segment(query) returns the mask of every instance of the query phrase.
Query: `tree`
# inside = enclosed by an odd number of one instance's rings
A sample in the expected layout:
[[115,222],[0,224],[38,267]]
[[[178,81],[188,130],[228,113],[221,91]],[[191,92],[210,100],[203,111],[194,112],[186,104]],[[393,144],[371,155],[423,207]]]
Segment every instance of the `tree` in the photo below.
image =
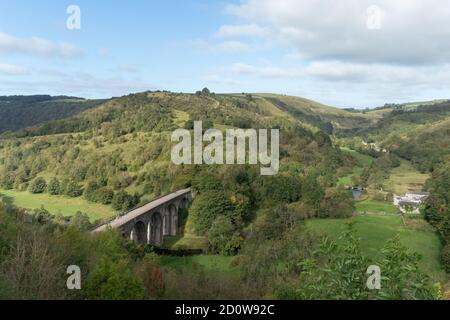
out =
[[351,193],[346,190],[342,188],[338,188],[328,193],[321,202],[319,216],[323,218],[344,218],[352,216],[355,210],[355,205]]
[[134,196],[130,195],[124,191],[118,191],[114,196],[112,200],[112,205],[115,210],[128,210],[136,206],[139,201],[139,196],[137,195]]
[[14,185],[15,178],[14,178],[13,174],[9,172],[4,172],[0,177],[0,184],[4,189],[8,190],[13,189]]
[[225,216],[219,216],[214,222],[211,227],[207,234],[209,243],[210,249],[213,253],[224,255],[232,255],[237,254],[241,246],[243,241],[243,237],[237,231],[230,218]]
[[82,189],[76,182],[72,181],[67,184],[67,186],[65,192],[66,195],[73,198],[80,197],[82,194]]
[[96,202],[96,192],[99,188],[99,185],[94,181],[89,181],[83,193],[84,198],[89,201],[92,202]]
[[393,300],[414,300],[435,299],[434,291],[429,284],[429,279],[420,269],[418,264],[421,259],[420,255],[411,251],[406,246],[402,245],[398,236],[388,241],[382,251],[384,259],[379,264],[382,271],[382,275],[385,280],[382,282],[382,286],[377,298]]
[[211,191],[202,193],[195,198],[192,204],[190,211],[190,215],[192,219],[193,228],[197,234],[201,235],[205,235],[210,228],[217,217],[231,215],[233,208],[231,203],[224,194],[224,191],[216,190]]
[[79,211],[71,218],[71,225],[81,231],[87,231],[91,228],[92,224],[90,222],[89,216],[86,214]]
[[96,202],[102,203],[102,204],[106,205],[111,204],[114,196],[114,193],[112,189],[108,188],[105,187],[98,190],[97,191],[95,197]]
[[211,93],[209,89],[205,87],[206,88],[202,89],[202,94],[205,95],[210,95]]
[[86,281],[86,298],[92,300],[140,300],[145,299],[145,291],[144,286],[141,280],[135,276],[134,276],[129,267],[127,261],[123,260],[115,261],[108,257],[102,257],[93,270],[89,275]]
[[51,222],[54,217],[55,216],[51,215],[49,211],[44,208],[42,205],[40,209],[35,209],[33,212],[33,216],[34,218],[38,223],[43,225],[48,223]]
[[29,191],[32,193],[37,194],[43,193],[46,189],[47,185],[45,179],[41,177],[38,177],[32,181],[29,187]]
[[[388,241],[382,250],[383,255],[380,261],[371,261],[361,252],[360,241],[355,235],[352,224],[340,237],[340,241],[334,241],[324,238],[317,250],[312,250],[310,257],[303,259],[300,263],[301,270],[299,282],[294,285],[287,283],[283,283],[275,289],[277,297],[281,299],[315,299],[360,300],[377,299],[400,300],[414,300],[433,299],[437,298],[435,291],[429,283],[428,279],[417,266],[420,256],[410,251],[401,244],[398,237]],[[367,268],[371,265],[378,265],[381,270],[381,290],[374,291],[367,288]]]
[[305,203],[314,207],[315,208],[319,208],[320,203],[324,196],[325,196],[325,192],[322,187],[317,180],[316,175],[312,174],[308,174],[303,180],[302,189],[302,198]]
[[323,299],[354,300],[367,299],[368,294],[366,286],[366,269],[370,265],[362,253],[359,240],[355,235],[352,225],[349,223],[349,228],[341,235],[342,241],[338,243],[324,237],[318,251],[314,252],[311,258],[303,260],[300,264],[303,269],[300,276],[302,287],[298,289],[297,298],[304,299]]
[[448,274],[449,272],[450,274],[450,244],[446,244],[442,250],[441,255],[441,259],[442,265]]
[[52,178],[47,187],[47,192],[51,195],[60,195],[62,192],[60,183],[58,179],[56,178]]

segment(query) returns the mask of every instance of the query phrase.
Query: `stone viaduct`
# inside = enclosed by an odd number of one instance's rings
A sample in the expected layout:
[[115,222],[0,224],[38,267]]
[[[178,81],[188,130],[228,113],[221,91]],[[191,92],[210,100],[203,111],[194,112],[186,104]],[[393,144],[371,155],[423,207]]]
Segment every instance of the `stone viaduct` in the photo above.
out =
[[94,230],[94,233],[105,231],[109,228],[120,230],[124,236],[136,242],[143,244],[149,244],[162,247],[164,236],[175,236],[180,232],[179,217],[180,209],[187,207],[192,200],[192,192],[190,188],[175,192],[152,201],[144,205],[122,214],[118,217]]

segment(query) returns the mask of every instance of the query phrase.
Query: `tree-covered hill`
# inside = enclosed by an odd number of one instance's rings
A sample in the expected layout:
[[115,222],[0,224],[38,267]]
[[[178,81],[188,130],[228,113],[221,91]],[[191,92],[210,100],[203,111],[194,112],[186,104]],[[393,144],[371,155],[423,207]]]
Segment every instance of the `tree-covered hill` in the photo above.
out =
[[75,115],[104,102],[104,100],[88,100],[76,97],[39,95],[34,95],[32,96],[0,96],[0,133],[7,131],[15,131],[24,128],[33,126],[47,121],[69,117]]
[[[250,221],[252,214],[242,208],[253,208],[249,211],[286,202],[295,202],[310,195],[311,212],[317,212],[320,206],[326,207],[337,192],[334,188],[341,168],[351,164],[349,158],[333,145],[331,138],[327,134],[301,119],[300,120],[270,104],[265,98],[259,97],[204,94],[183,94],[163,92],[146,92],[110,100],[75,116],[49,122],[13,133],[4,134],[0,139],[0,188],[73,197],[83,197],[88,201],[111,205],[119,211],[128,209],[140,202],[198,182],[198,188],[202,189],[203,182],[193,179],[200,177],[218,182],[221,189],[227,189],[225,199],[237,210],[243,210],[236,215],[248,215],[240,228]],[[171,143],[170,139],[172,131],[178,128],[192,129],[193,121],[202,120],[205,128],[280,128],[282,133],[280,143],[281,165],[279,177],[263,178],[259,176],[259,166],[214,167],[202,166],[175,166],[170,161]],[[199,206],[205,205],[199,196]],[[213,221],[209,221],[205,230],[210,227]]]
[[[406,113],[392,107],[366,112],[344,111],[301,98],[263,94],[214,94],[206,90],[194,94],[146,92],[108,100],[76,114],[0,135],[0,221],[7,232],[0,232],[0,250],[0,261],[9,261],[21,244],[12,242],[25,236],[29,230],[40,230],[34,239],[24,238],[27,243],[43,242],[56,254],[48,269],[65,262],[66,253],[77,257],[88,275],[86,291],[80,292],[82,298],[92,299],[143,298],[237,298],[322,299],[415,299],[436,298],[431,283],[419,267],[419,257],[410,251],[408,245],[395,238],[382,244],[376,234],[372,234],[383,255],[378,262],[363,252],[352,227],[337,237],[345,241],[334,241],[305,229],[303,221],[317,218],[334,220],[361,215],[350,192],[339,183],[345,175],[364,176],[369,180],[372,171],[389,170],[403,158],[418,164],[423,162],[401,153],[400,146],[389,142],[390,130],[398,124],[406,129],[400,138],[418,148],[430,143],[446,151],[448,123],[445,105],[421,107]],[[63,209],[53,213],[49,207],[31,207],[24,211],[10,206],[12,196],[19,193],[25,197],[45,196],[48,201],[77,200],[91,204],[108,206],[116,212],[125,211],[140,203],[188,186],[192,187],[196,195],[190,208],[179,217],[184,237],[170,240],[201,239],[208,254],[230,256],[237,275],[219,277],[215,274],[169,272],[155,254],[147,254],[146,249],[130,243],[112,231],[95,238],[88,234],[94,218],[82,212],[67,214]],[[252,128],[280,128],[280,173],[275,176],[261,176],[259,165],[210,166],[204,165],[174,165],[171,161],[171,133],[178,128],[193,129],[194,121],[203,121],[203,129]],[[9,263],[0,263],[0,297],[45,296],[34,292],[1,292],[22,287],[9,279],[21,279]],[[399,280],[387,284],[376,297],[365,288],[367,266],[375,263],[390,271],[385,275]],[[354,141],[373,143],[395,152],[358,158],[358,153],[338,146],[344,144],[355,146]],[[444,235],[446,218],[440,201],[430,203],[428,218]],[[429,190],[445,192],[446,166],[434,174],[435,183],[429,182]],[[17,220],[31,217],[33,222],[17,228]],[[434,149],[418,150],[424,155],[434,155]],[[385,224],[367,230],[384,232]],[[383,206],[395,211],[393,206],[380,200]],[[120,291],[116,281],[129,289]],[[63,270],[49,269],[59,276]],[[331,286],[336,280],[346,285]],[[34,255],[34,250],[21,256]]]
[[355,144],[358,144],[357,140],[367,143],[372,143],[378,146],[378,148],[388,150],[405,159],[411,161],[421,172],[430,172],[450,155],[450,101],[437,101],[423,104],[415,103],[400,105],[389,105],[389,111],[383,113],[382,118],[368,128],[361,128],[357,131],[353,132],[349,135]]

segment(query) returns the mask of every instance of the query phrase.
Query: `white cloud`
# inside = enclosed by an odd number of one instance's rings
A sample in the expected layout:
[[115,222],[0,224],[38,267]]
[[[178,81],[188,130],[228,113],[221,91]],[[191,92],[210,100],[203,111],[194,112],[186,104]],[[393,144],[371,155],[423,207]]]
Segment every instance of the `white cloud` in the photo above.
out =
[[217,37],[226,38],[230,38],[248,36],[255,36],[260,37],[265,35],[267,31],[259,25],[255,24],[249,24],[245,25],[224,25],[220,27],[216,34]]
[[117,76],[98,76],[85,71],[72,72],[49,69],[36,69],[34,73],[39,74],[39,79],[30,78],[27,80],[14,80],[10,77],[1,81],[1,85],[0,91],[7,95],[14,94],[35,94],[41,92],[56,95],[67,95],[80,96],[88,98],[108,98],[114,96],[120,96],[136,92],[141,92],[151,90],[162,89],[145,80],[138,78],[129,78]]
[[231,53],[238,53],[247,51],[251,48],[248,45],[242,42],[238,41],[227,41],[221,43],[217,45],[217,48],[221,51]]
[[[270,30],[266,39],[271,42],[281,43],[294,49],[309,60],[338,60],[350,62],[414,65],[423,64],[437,64],[450,62],[450,5],[449,1],[433,0],[344,0],[340,1],[330,0],[245,0],[240,4],[227,6],[227,12],[238,17],[240,21]],[[377,5],[382,13],[381,28],[374,30],[367,27],[368,14],[367,9],[372,5]],[[229,26],[227,30],[234,30]]]
[[21,38],[0,32],[0,52],[30,54],[40,56],[56,56],[66,58],[71,58],[76,57],[82,54],[82,50],[73,44],[62,42],[57,43],[52,41],[37,37],[25,38]]
[[28,69],[24,67],[10,64],[1,64],[0,62],[0,74],[9,75],[14,75],[12,76],[21,75],[26,75],[30,73]]
[[[221,69],[223,76],[233,75],[240,80],[250,76],[254,82],[262,84],[270,91],[275,91],[274,86],[290,92],[343,106],[368,105],[375,106],[390,101],[409,101],[439,98],[449,98],[450,64],[450,2],[438,0],[243,0],[239,3],[226,6],[226,13],[236,17],[236,25],[221,26],[215,36],[231,38],[245,37],[255,47],[268,49],[272,62],[278,54],[280,60],[272,65],[259,62],[237,63]],[[259,31],[251,32],[252,28]]]
[[208,74],[202,77],[202,81],[212,84],[217,84],[231,86],[235,87],[238,86],[242,86],[243,84],[242,82],[234,80],[235,79],[224,77],[218,74]]
[[251,50],[250,46],[243,42],[239,41],[226,41],[217,43],[213,43],[203,40],[189,40],[189,45],[199,50],[211,52],[222,53],[235,54],[245,52]]
[[420,86],[425,87],[446,87],[450,81],[450,64],[439,66],[424,66],[420,67],[398,66],[383,64],[368,64],[348,63],[337,61],[312,62],[312,63],[303,67],[286,67],[260,66],[238,63],[222,69],[236,75],[264,78],[295,79],[313,80],[334,83],[339,82],[351,84],[354,83],[375,85],[377,84],[386,84],[400,86],[402,85],[414,87]]
[[235,74],[247,76],[251,76],[265,78],[294,78],[299,77],[305,74],[304,70],[296,68],[290,68],[268,67],[267,66],[261,67],[239,63],[237,63],[226,69]]

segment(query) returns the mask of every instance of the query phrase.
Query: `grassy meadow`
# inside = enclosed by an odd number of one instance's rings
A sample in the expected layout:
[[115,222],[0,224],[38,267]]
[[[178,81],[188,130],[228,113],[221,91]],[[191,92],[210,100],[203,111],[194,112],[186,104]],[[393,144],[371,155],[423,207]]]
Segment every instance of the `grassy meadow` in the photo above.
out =
[[71,198],[63,196],[52,196],[48,194],[32,194],[28,192],[20,192],[12,190],[0,190],[0,197],[5,197],[10,199],[15,206],[30,210],[43,207],[54,215],[60,214],[67,217],[75,215],[79,211],[86,213],[90,217],[91,221],[108,218],[114,216],[116,213],[112,207],[104,205],[88,202],[81,197],[77,198]]
[[427,179],[430,177],[429,174],[423,174],[413,167],[408,161],[402,160],[401,165],[398,167],[392,170],[389,178],[385,180],[384,189],[398,195],[402,195],[409,191],[422,191],[424,185]]
[[422,219],[406,219],[406,226],[403,222],[400,215],[386,214],[377,214],[359,215],[349,219],[328,219],[324,220],[316,219],[310,220],[306,222],[307,229],[323,234],[327,235],[332,239],[338,239],[338,237],[345,229],[350,222],[354,223],[354,227],[357,235],[361,241],[361,247],[368,257],[375,259],[379,258],[383,247],[387,241],[397,235],[399,236],[403,244],[415,252],[419,253],[422,257],[420,264],[423,271],[430,275],[433,281],[448,281],[441,267],[439,259],[439,255],[441,244],[439,237],[431,226]]
[[353,171],[349,174],[343,177],[338,181],[338,185],[353,185],[353,178],[356,178],[360,176],[365,168],[370,166],[374,160],[371,156],[365,155],[358,152],[350,149],[348,148],[342,147],[341,150],[346,153],[351,155],[357,162],[357,166],[354,166]]
[[391,203],[390,202],[373,200],[365,200],[367,201],[357,202],[356,204],[356,208],[359,213],[376,213],[391,214],[395,214],[399,212],[398,208]]

